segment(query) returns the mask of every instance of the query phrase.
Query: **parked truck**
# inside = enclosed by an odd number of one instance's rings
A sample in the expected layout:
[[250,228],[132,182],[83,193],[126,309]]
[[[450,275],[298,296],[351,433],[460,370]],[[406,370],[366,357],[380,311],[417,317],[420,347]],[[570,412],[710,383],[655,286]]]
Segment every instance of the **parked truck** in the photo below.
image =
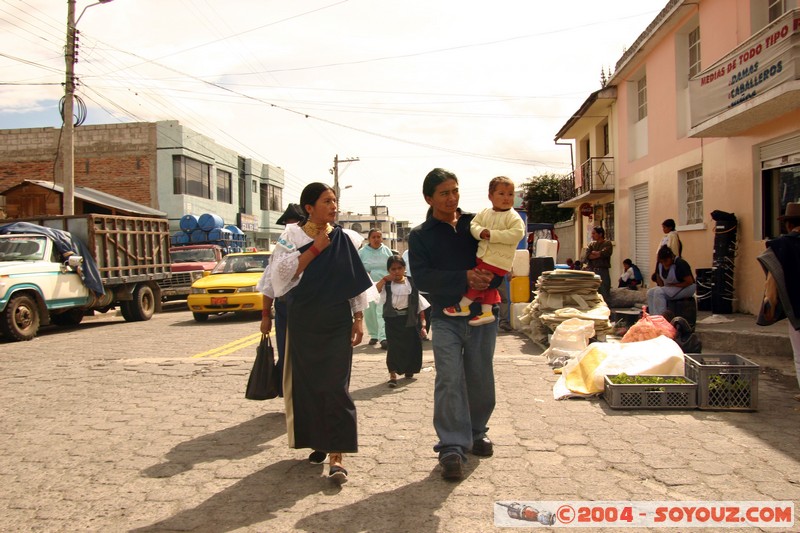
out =
[[0,227],[0,331],[11,340],[30,340],[36,336],[41,325],[53,324],[67,326],[78,325],[86,313],[93,310],[104,312],[118,306],[126,321],[148,321],[161,306],[161,292],[158,282],[170,278],[169,241],[169,224],[167,219],[90,214],[86,215],[45,217],[9,221]]
[[171,247],[169,251],[171,263],[171,277],[163,279],[158,282],[161,289],[162,301],[186,299],[190,293],[192,283],[212,270],[225,254],[225,249],[218,244],[204,243],[202,244],[190,244]]

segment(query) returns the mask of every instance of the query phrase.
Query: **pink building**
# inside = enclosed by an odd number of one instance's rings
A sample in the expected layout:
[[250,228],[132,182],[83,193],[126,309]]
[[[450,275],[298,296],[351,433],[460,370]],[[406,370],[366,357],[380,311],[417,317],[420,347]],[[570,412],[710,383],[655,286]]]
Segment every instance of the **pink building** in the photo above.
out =
[[565,182],[561,205],[579,210],[576,231],[577,249],[585,245],[589,226],[600,223],[616,245],[612,263],[617,267],[626,256],[635,260],[647,278],[654,269],[656,249],[662,237],[661,221],[674,218],[683,244],[683,256],[694,269],[720,267],[713,263],[715,235],[732,229],[731,224],[719,224],[710,217],[715,210],[736,215],[737,250],[733,270],[733,310],[756,314],[762,299],[764,274],[755,258],[764,250],[766,239],[781,233],[777,220],[788,202],[800,202],[800,11],[797,0],[671,0],[619,60],[605,87],[592,94],[556,135],[556,140],[574,143],[576,170]]

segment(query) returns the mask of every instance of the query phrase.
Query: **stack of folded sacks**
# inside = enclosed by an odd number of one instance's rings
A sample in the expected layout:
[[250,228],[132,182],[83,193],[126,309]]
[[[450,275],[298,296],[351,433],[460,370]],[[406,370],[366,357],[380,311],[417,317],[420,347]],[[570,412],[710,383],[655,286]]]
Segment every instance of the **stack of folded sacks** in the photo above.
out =
[[558,269],[542,273],[537,282],[536,296],[520,318],[520,322],[526,326],[522,329],[531,339],[540,344],[546,345],[549,334],[553,333],[558,325],[571,318],[593,321],[596,336],[601,339],[613,332],[609,308],[597,291],[601,283],[601,278],[593,272]]

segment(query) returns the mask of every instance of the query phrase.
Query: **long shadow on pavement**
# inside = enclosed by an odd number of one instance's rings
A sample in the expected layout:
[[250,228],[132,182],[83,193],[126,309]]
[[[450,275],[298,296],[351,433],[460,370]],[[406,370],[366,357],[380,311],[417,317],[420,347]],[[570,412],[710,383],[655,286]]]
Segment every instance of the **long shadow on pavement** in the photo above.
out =
[[222,459],[232,460],[245,458],[263,452],[261,445],[285,433],[286,429],[285,417],[283,413],[268,413],[243,423],[178,444],[166,454],[166,462],[154,465],[142,471],[142,476],[156,478],[171,477],[192,469],[195,464],[216,461]]
[[333,495],[341,489],[321,477],[324,465],[313,465],[304,460],[287,460],[280,461],[250,475],[191,509],[184,510],[170,517],[150,525],[130,530],[134,532],[194,531],[199,532],[219,532],[235,530],[275,518],[281,510],[291,509],[298,502],[312,494],[323,491],[330,491]]
[[[210,462],[222,459],[234,460],[244,458],[264,451],[260,445],[286,433],[285,416],[283,412],[265,414],[240,424],[178,444],[166,454],[166,461],[149,467],[142,471],[143,476],[153,478],[164,478],[173,476],[192,469],[195,464]],[[367,401],[389,393],[398,393],[403,387],[393,390],[384,383],[376,385],[355,390],[351,394],[355,402]],[[403,385],[413,382],[406,379]]]
[[344,533],[412,531],[418,533],[439,532],[441,518],[435,515],[458,484],[442,481],[439,469],[434,469],[425,479],[402,486],[396,489],[371,495],[357,502],[338,508],[319,511],[301,519],[294,526],[296,530],[312,532],[329,531]]
[[[296,504],[312,494],[322,493],[331,497],[348,488],[341,488],[320,477],[324,465],[311,465],[306,461],[282,460],[255,473],[213,496],[194,508],[185,510],[154,524],[131,530],[135,533],[150,533],[171,531],[226,532],[277,519],[281,511],[292,509]],[[309,514],[292,526],[288,524],[267,524],[268,530],[336,531],[345,533],[411,531],[418,533],[435,532],[439,530],[440,518],[434,515],[457,485],[442,481],[438,470],[434,470],[425,479],[405,485],[394,490],[378,493],[352,504],[315,513],[313,509],[308,509]]]

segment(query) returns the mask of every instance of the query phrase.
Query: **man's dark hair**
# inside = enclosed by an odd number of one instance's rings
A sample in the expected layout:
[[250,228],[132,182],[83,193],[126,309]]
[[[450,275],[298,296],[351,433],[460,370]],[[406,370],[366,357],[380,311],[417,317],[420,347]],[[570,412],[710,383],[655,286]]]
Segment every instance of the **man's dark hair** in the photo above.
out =
[[593,226],[593,231],[602,236],[605,237],[605,230],[600,226],[595,226],[594,228]]
[[423,184],[423,195],[426,197],[432,197],[438,185],[448,180],[453,180],[458,184],[458,180],[455,174],[442,168],[435,168],[426,175]]
[[670,231],[674,231],[676,227],[676,223],[675,223],[674,219],[667,219],[662,222],[662,226],[667,227]]

